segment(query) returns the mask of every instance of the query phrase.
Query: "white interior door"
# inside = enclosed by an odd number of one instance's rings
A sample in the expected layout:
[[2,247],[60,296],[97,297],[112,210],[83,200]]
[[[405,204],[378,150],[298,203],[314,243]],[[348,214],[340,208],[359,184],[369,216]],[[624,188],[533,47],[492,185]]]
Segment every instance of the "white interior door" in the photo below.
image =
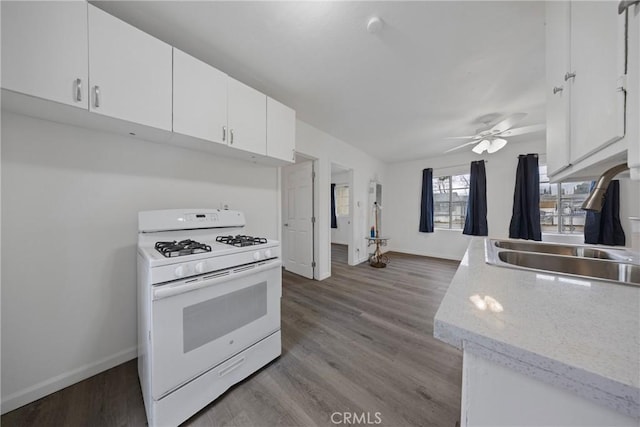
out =
[[313,194],[312,161],[283,167],[283,221],[283,254],[284,266],[286,270],[311,279],[313,278],[313,231],[312,222],[313,210],[312,206]]

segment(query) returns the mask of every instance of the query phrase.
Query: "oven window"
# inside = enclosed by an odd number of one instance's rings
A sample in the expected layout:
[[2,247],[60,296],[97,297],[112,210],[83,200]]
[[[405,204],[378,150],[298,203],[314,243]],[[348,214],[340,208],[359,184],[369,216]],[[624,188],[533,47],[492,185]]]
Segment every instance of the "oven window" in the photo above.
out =
[[187,353],[242,327],[262,317],[267,314],[267,281],[249,287],[183,308],[183,352]]

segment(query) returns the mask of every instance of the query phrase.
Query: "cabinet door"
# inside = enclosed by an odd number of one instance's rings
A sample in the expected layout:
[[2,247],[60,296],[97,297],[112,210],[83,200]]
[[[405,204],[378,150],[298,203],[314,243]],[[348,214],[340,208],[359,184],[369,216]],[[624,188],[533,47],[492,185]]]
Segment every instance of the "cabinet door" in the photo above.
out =
[[640,179],[640,4],[628,9],[628,62],[627,115],[628,160],[629,167],[632,168],[632,177],[636,179]]
[[546,2],[546,71],[547,91],[546,95],[547,105],[547,128],[546,132],[547,150],[547,175],[553,175],[569,166],[570,156],[570,128],[569,124],[570,112],[570,85],[565,84],[564,77],[565,73],[570,70],[570,2]]
[[179,133],[215,142],[227,144],[227,75],[211,66],[173,47],[173,131]]
[[267,156],[280,159],[291,162],[295,162],[295,111],[290,108],[271,98],[267,97]]
[[89,5],[89,58],[90,80],[90,110],[96,113],[169,131],[172,129],[172,47],[93,6]]
[[624,93],[619,88],[619,77],[624,74],[625,48],[623,15],[618,15],[616,2],[578,2],[571,3],[571,71],[576,76],[568,79],[572,87],[571,94],[571,163],[575,163],[607,145],[624,137]]
[[236,148],[263,155],[266,155],[266,96],[252,88],[232,78],[228,78],[228,123],[230,135],[229,144]]
[[2,87],[14,91],[82,108],[88,108],[87,92],[88,80],[87,25],[87,2],[33,2],[3,1],[1,5],[2,67]]

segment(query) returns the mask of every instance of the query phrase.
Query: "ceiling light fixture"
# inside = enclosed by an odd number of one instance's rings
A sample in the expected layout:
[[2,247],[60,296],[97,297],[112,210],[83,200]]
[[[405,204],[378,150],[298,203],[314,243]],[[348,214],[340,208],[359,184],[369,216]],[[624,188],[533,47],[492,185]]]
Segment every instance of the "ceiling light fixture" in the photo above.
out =
[[371,34],[375,34],[379,32],[382,28],[384,24],[382,20],[379,17],[375,16],[371,18],[370,18],[367,24],[367,31]]
[[491,145],[491,144],[490,140],[484,139],[479,143],[472,148],[472,151],[478,154],[482,154],[484,151],[489,149]]
[[507,140],[499,138],[496,138],[491,141],[490,145],[487,149],[488,154],[492,154],[503,148],[507,143]]

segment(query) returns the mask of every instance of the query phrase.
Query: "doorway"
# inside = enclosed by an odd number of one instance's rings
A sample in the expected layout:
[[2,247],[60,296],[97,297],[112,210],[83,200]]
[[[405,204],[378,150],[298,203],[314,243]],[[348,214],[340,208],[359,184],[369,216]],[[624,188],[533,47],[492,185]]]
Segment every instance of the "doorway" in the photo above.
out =
[[352,244],[353,236],[352,226],[353,224],[353,170],[332,162],[331,167],[331,192],[332,208],[330,249],[331,257],[331,263],[337,265],[353,265],[352,255],[350,248]]

